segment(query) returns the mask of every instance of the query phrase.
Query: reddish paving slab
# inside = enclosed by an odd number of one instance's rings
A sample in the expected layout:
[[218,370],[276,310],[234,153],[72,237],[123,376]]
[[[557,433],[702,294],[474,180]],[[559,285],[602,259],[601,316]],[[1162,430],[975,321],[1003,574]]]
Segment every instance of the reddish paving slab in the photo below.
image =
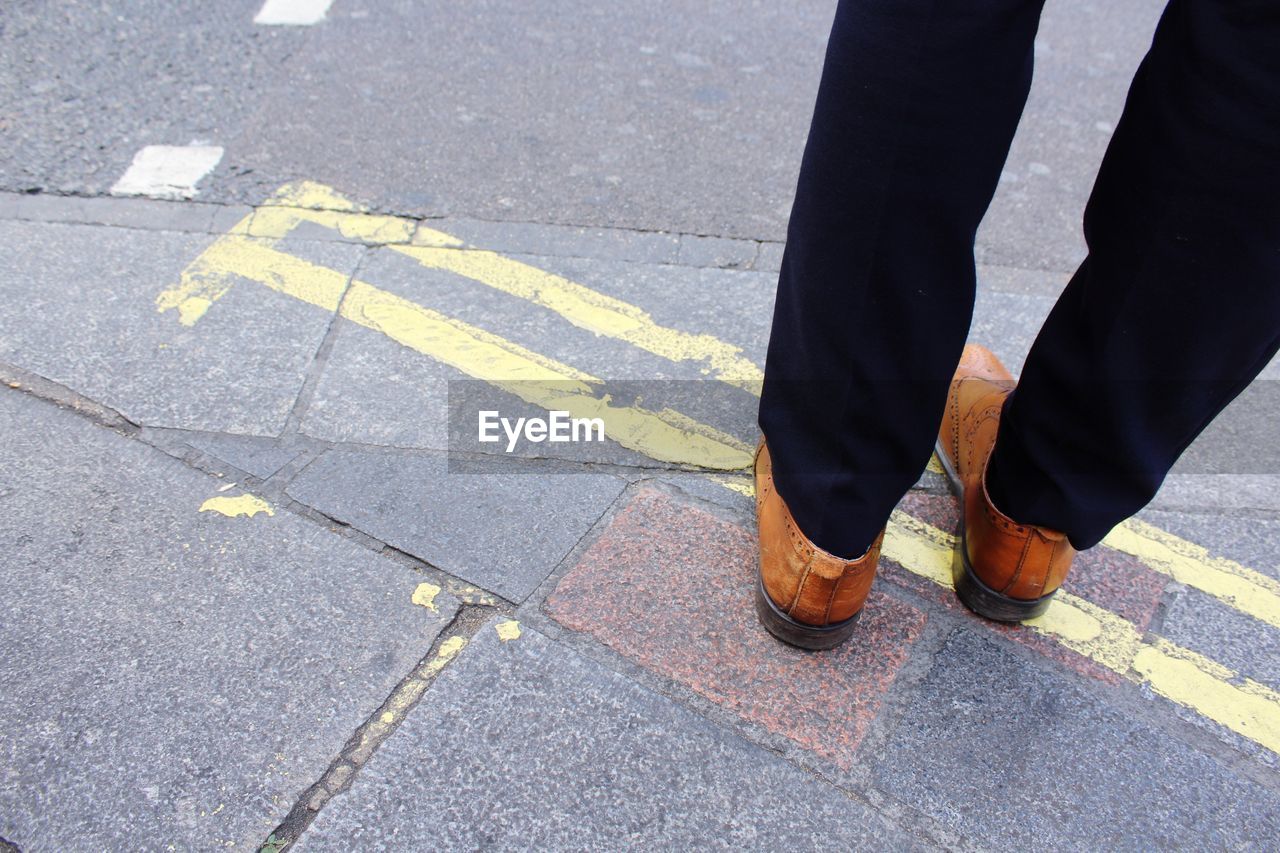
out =
[[641,489],[621,509],[546,600],[545,609],[560,625],[589,635],[645,668],[678,682],[749,721],[785,737],[842,768],[850,767],[857,749],[925,623],[925,613],[875,589],[854,637],[840,648],[824,652],[801,652],[772,639],[757,623],[752,603],[757,557],[755,533],[657,489]]
[[[1117,614],[1135,625],[1139,632],[1145,631],[1158,608],[1167,581],[1131,556],[1100,546],[1078,554],[1064,589]],[[1036,633],[1022,626],[995,623],[972,616],[992,631],[1035,649],[1083,674],[1111,683],[1122,681],[1118,674],[1064,647],[1051,638]],[[911,493],[898,505],[901,511],[948,532],[957,533],[959,525],[958,501],[951,497]],[[910,589],[955,611],[968,613],[950,589],[941,587],[887,560],[881,560],[880,577]]]

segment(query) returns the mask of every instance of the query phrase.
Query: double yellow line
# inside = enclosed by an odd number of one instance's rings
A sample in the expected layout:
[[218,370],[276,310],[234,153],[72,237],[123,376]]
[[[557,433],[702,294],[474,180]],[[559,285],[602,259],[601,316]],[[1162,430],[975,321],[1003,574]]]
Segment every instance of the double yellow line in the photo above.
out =
[[[579,328],[623,342],[670,361],[696,364],[704,376],[758,395],[763,374],[737,347],[714,337],[663,326],[642,309],[536,267],[487,251],[468,247],[459,239],[409,219],[368,213],[327,187],[307,182],[287,186],[220,237],[186,269],[177,285],[157,296],[159,311],[175,310],[182,325],[192,326],[240,279],[250,280],[383,334],[409,348],[505,390],[534,405],[605,420],[608,435],[623,446],[660,461],[732,472],[749,466],[752,449],[734,437],[669,409],[653,410],[613,403],[600,379],[479,328],[323,266],[310,263],[280,250],[277,244],[305,222],[331,229],[348,239],[389,247],[428,268],[453,273],[552,311]],[[1209,659],[1159,637],[1144,637],[1123,617],[1064,591],[1044,615],[1026,624],[1032,630],[1280,754],[1280,694]],[[1280,627],[1280,583],[1237,563],[1210,555],[1200,546],[1133,519],[1116,528],[1103,544],[1132,555],[1159,573],[1200,590],[1272,627]],[[909,515],[895,511],[885,540],[884,555],[914,573],[949,588],[953,536]],[[749,495],[752,486],[745,477],[717,476],[724,486]]]

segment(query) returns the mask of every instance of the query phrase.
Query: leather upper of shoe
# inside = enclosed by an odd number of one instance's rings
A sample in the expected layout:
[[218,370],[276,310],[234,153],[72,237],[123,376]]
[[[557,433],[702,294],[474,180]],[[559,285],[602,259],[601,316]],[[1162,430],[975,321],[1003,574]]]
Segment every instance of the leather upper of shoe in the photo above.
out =
[[973,571],[988,588],[1014,599],[1033,600],[1055,592],[1064,581],[1075,553],[1065,534],[1045,527],[1020,524],[994,507],[986,487],[987,464],[996,439],[1002,407],[1016,381],[990,351],[978,345],[967,345],[949,390],[947,405],[939,436],[940,445],[961,482],[964,509],[965,549]]
[[801,532],[784,501],[774,488],[769,450],[762,439],[757,450],[755,464],[755,488],[760,547],[760,572],[765,591],[779,609],[798,622],[817,627],[838,623],[854,616],[862,609],[873,582],[884,532],[880,533],[864,555],[856,560],[846,560],[833,555],[815,545]]

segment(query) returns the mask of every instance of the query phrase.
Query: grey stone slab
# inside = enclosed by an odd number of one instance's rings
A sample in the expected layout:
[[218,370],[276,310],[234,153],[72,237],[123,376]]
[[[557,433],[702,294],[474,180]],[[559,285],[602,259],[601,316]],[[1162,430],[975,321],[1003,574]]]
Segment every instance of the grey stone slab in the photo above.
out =
[[19,392],[0,389],[0,429],[6,448],[0,459],[0,648],[0,834],[24,850],[193,849],[255,849],[288,812],[297,797],[321,775],[349,738],[422,658],[459,605],[445,593],[436,596],[434,612],[411,602],[422,576],[288,512],[232,517],[201,508],[207,499],[241,494],[161,453]]
[[17,218],[18,211],[25,194],[8,192],[0,192],[0,219],[8,219]]
[[925,845],[862,804],[764,750],[523,626],[519,638],[502,642],[492,623],[482,628],[462,657],[439,677],[426,696],[356,778],[350,790],[330,801],[298,842],[299,850],[516,848],[525,849],[793,849],[917,849]]
[[1159,528],[1200,545],[1212,555],[1230,559],[1261,573],[1280,580],[1280,512],[1178,512],[1149,508],[1139,513],[1138,517]]
[[785,243],[779,242],[760,242],[758,254],[753,265],[754,269],[776,273],[780,270]]
[[229,232],[245,218],[253,213],[253,208],[247,205],[231,204],[220,204],[216,206],[208,228],[212,233],[221,234]]
[[292,497],[462,579],[514,601],[521,601],[540,584],[621,492],[626,481],[605,474],[473,474],[451,473],[443,455],[328,451],[302,471],[286,488]]
[[1280,797],[1216,759],[1201,753],[1155,727],[1015,655],[985,637],[959,629],[937,654],[931,671],[917,689],[873,770],[877,787],[990,848],[1086,849],[1267,848],[1280,831]]
[[209,233],[213,215],[221,206],[194,202],[170,202],[141,198],[90,197],[63,196],[44,194],[21,195],[15,218],[28,221],[115,226],[151,230],[167,230],[200,233]]
[[[257,434],[276,434],[283,426],[330,321],[330,313],[246,280],[239,281],[192,327],[180,325],[175,311],[157,312],[156,296],[177,284],[185,267],[210,245],[212,237],[98,227],[0,221],[0,249],[8,260],[0,271],[0,359],[57,382],[117,410],[135,422],[152,426]],[[349,274],[363,249],[357,246],[286,241],[283,248],[295,255]]]
[[425,220],[415,241],[423,245],[437,245],[436,239],[426,233],[427,229],[438,231],[461,240],[469,246],[506,253],[584,257],[647,263],[674,263],[679,255],[679,235],[662,232],[518,222],[489,221],[448,218]]
[[686,234],[681,236],[678,262],[683,265],[706,267],[744,269],[751,267],[759,245],[756,241]]
[[1241,675],[1280,689],[1280,630],[1247,615],[1193,588],[1180,591],[1166,613],[1159,633],[1172,641],[1225,665]]
[[299,455],[297,448],[282,446],[278,440],[266,437],[210,433],[189,433],[182,436],[184,443],[218,458],[240,470],[264,480],[269,478]]
[[447,449],[449,440],[447,406],[449,381],[466,378],[457,370],[405,347],[385,335],[339,319],[332,348],[300,427],[304,434],[324,440],[406,448]]
[[[705,380],[701,361],[672,361],[629,344],[576,326],[553,311],[455,274],[427,268],[393,250],[377,250],[360,266],[361,279],[601,379],[653,381],[644,404],[653,409],[663,404],[752,442],[757,399],[752,393],[714,381],[703,390],[677,384],[686,380]],[[445,408],[449,381],[466,375],[373,332],[342,321],[302,426],[305,433],[324,439],[416,448],[447,447]],[[657,324],[692,334],[710,333],[739,347],[747,359],[762,366],[771,317],[774,283],[772,274],[569,258],[514,257],[533,266],[559,275],[648,311]],[[688,397],[697,397],[688,411]]]

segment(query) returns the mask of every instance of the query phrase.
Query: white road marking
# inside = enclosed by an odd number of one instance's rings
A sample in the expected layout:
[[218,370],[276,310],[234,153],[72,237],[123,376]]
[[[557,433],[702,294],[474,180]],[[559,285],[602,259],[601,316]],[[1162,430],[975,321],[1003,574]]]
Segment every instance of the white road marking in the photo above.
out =
[[283,25],[302,26],[313,25],[323,20],[333,0],[266,0],[254,19],[254,23],[262,25]]
[[195,184],[217,166],[223,154],[223,147],[198,145],[180,146],[153,145],[145,147],[138,151],[128,169],[112,188],[111,193],[121,195],[139,195],[170,199],[194,197],[197,193]]

